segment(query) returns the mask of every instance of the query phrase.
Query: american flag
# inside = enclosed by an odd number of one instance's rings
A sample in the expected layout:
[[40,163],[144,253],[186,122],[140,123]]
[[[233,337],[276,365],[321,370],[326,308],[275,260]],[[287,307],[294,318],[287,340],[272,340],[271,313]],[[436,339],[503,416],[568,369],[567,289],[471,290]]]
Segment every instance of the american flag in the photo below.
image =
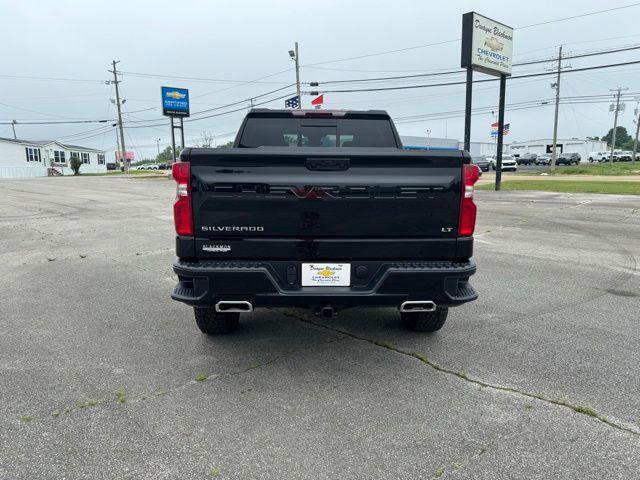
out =
[[[497,137],[498,135],[498,130],[499,126],[498,122],[494,122],[496,123],[491,124],[491,136],[493,136]],[[508,123],[503,125],[503,135],[508,135],[509,133],[510,124]]]
[[300,105],[300,101],[299,96],[295,96],[285,100],[285,108],[296,108]]

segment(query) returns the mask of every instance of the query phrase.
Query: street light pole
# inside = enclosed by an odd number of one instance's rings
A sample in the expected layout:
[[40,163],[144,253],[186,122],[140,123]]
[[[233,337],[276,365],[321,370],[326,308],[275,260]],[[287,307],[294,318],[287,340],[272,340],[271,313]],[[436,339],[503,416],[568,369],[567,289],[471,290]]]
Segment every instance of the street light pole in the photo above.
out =
[[296,85],[298,100],[298,109],[301,109],[301,94],[300,83],[299,60],[299,56],[298,43],[296,40],[295,45],[295,57],[296,79]]
[[[296,82],[296,87],[298,102],[297,108],[301,110],[301,98],[300,79],[300,75],[299,70],[300,66],[299,61],[299,57],[298,42],[296,41],[294,45],[294,50],[289,50],[289,55],[292,60],[294,60],[295,64]],[[253,107],[253,101],[252,104]]]
[[159,138],[157,138],[156,140],[157,146],[158,157],[160,154],[160,152],[159,143],[161,139]]

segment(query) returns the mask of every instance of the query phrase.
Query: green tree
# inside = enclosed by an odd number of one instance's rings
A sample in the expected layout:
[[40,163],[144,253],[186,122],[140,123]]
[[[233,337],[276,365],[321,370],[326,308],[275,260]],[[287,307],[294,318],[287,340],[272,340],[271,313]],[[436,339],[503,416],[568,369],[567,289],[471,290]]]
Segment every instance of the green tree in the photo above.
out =
[[630,140],[622,145],[622,149],[625,150],[632,151],[634,147],[634,140],[632,137]]
[[[173,154],[171,146],[167,146],[160,154],[156,156],[156,162],[159,163],[172,163],[174,159],[173,158]],[[180,151],[180,150],[177,145],[175,150]]]
[[75,175],[79,175],[82,162],[78,156],[74,155],[72,155],[70,159],[70,167]]
[[218,146],[217,148],[231,148],[233,145],[234,141],[232,139],[224,144]]
[[[616,137],[615,144],[614,148],[620,148],[626,143],[633,139],[631,137],[628,133],[625,127],[619,126],[616,129]],[[606,141],[608,145],[611,145],[612,137],[613,133],[613,129],[610,129],[606,135],[601,138],[602,141]]]

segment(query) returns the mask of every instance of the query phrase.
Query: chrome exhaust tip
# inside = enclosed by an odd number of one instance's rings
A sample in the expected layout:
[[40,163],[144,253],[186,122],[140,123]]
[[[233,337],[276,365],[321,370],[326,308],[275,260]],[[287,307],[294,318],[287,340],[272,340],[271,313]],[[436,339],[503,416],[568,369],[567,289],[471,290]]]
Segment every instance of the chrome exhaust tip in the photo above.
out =
[[240,313],[253,312],[253,306],[250,302],[246,301],[220,301],[215,304],[215,311],[218,312]]
[[431,301],[404,301],[400,306],[399,310],[404,313],[407,312],[432,312],[436,310],[436,306],[435,302]]

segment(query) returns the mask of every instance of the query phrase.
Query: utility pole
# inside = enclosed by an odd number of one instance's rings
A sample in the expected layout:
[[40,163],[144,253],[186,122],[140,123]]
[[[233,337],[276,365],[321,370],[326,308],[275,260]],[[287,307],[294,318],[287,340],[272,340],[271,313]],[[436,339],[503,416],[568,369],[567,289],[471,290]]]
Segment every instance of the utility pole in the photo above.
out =
[[618,114],[620,110],[620,96],[622,90],[627,90],[628,88],[619,87],[616,89],[610,89],[610,91],[617,91],[616,97],[616,101],[614,113],[614,123],[612,133],[610,156],[609,162],[612,166],[614,153],[616,138],[616,134],[617,126]]
[[[301,94],[300,83],[299,62],[299,58],[298,43],[296,40],[294,47],[294,53],[293,58],[295,62],[296,78],[296,88],[298,100],[298,109],[301,109]],[[290,54],[291,56],[291,51]]]
[[160,150],[159,143],[161,140],[162,139],[158,138],[156,139],[157,147],[158,157],[160,154]]
[[13,132],[14,140],[18,138],[16,136],[15,125],[17,122],[16,120],[12,120],[12,124],[11,122]]
[[[117,146],[116,155],[116,167],[117,165],[117,155],[120,151],[121,153],[120,144],[118,131],[117,128],[115,131],[116,135],[116,142]],[[117,122],[116,124],[113,124],[113,126],[117,126]]]
[[109,71],[113,73],[114,79],[111,83],[115,84],[116,102],[118,117],[118,122],[120,139],[121,153],[121,157],[123,161],[124,170],[125,174],[129,172],[129,162],[126,156],[126,151],[122,118],[121,107],[121,103],[119,93],[119,88],[118,86],[120,82],[117,77],[117,73],[116,66],[119,61],[112,60],[113,71]]
[[552,149],[551,170],[555,169],[557,156],[557,135],[558,125],[559,109],[560,91],[560,87],[562,64],[562,45],[560,45],[559,49],[557,69],[557,74],[556,83],[551,85],[556,88],[554,123],[553,134]]
[[634,113],[636,117],[635,121],[636,125],[636,130],[634,142],[633,152],[632,159],[632,163],[634,163],[636,159],[638,142],[638,138],[640,130],[640,109],[636,108]]

